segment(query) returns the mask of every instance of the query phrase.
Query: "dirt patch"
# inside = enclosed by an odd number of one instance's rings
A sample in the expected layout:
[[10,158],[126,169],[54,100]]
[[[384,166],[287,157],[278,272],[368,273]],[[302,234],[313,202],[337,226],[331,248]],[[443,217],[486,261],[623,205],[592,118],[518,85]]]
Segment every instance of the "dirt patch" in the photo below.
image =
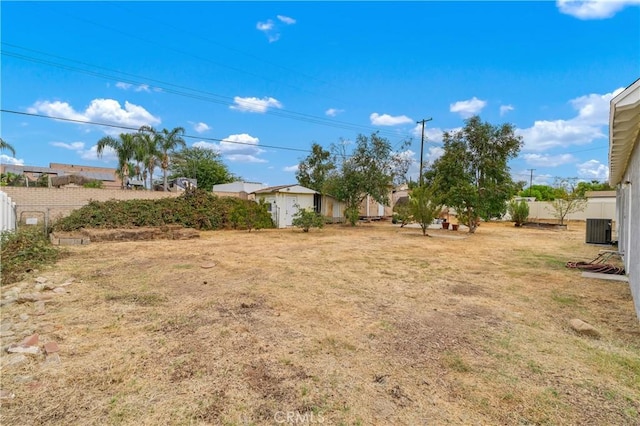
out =
[[[30,303],[2,306],[3,347],[21,341],[27,333],[39,333],[41,343],[57,342],[60,364],[47,364],[43,354],[31,355],[22,363],[8,366],[9,353],[2,353],[2,390],[15,397],[3,400],[0,421],[3,425],[42,424],[275,424],[290,412],[299,422],[333,424],[638,424],[640,406],[640,331],[627,284],[584,279],[565,262],[593,260],[600,248],[584,244],[585,226],[571,223],[567,231],[516,228],[511,224],[482,224],[475,234],[462,239],[424,238],[419,229],[403,228],[382,222],[349,227],[334,225],[309,233],[286,230],[200,232],[200,238],[178,241],[117,241],[68,248],[69,256],[50,269],[38,272],[58,283],[75,276],[66,293],[47,303],[44,313],[36,316]],[[571,318],[580,318],[599,329],[600,339],[579,337],[568,324]]]

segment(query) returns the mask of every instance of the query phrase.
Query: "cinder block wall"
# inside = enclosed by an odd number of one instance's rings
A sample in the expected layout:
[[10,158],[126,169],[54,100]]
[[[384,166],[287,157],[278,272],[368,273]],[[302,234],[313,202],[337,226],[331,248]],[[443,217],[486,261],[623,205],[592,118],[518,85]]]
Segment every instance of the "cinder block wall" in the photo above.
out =
[[16,217],[18,221],[24,223],[27,218],[31,217],[43,220],[49,225],[59,218],[66,216],[74,210],[86,205],[91,201],[123,200],[140,199],[159,199],[167,197],[178,197],[183,192],[135,191],[131,190],[82,188],[37,188],[15,187],[0,187],[16,204]]

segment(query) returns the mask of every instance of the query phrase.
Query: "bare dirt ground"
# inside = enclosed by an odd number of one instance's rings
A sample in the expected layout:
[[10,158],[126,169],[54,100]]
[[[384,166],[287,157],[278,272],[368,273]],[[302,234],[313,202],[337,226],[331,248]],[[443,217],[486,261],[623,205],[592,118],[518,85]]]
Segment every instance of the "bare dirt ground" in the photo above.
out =
[[[298,230],[226,231],[201,233],[201,238],[187,241],[107,242],[67,248],[71,254],[52,268],[38,273],[56,282],[75,277],[69,293],[47,302],[45,315],[29,317],[23,333],[40,333],[40,342],[57,341],[61,363],[45,363],[43,355],[31,356],[26,363],[2,368],[2,390],[16,396],[1,400],[0,421],[3,425],[52,424],[114,424],[137,425],[178,424],[301,424],[360,425],[519,424],[634,425],[640,423],[640,329],[627,283],[581,278],[579,271],[565,268],[566,261],[592,260],[603,247],[584,244],[584,224],[570,224],[567,231],[519,229],[510,224],[483,224],[472,237],[454,239],[446,237],[468,235],[440,230],[431,238],[422,237],[420,230],[379,223],[352,227],[334,226],[304,234]],[[567,324],[571,318],[579,318],[595,326],[601,337],[578,336]],[[2,320],[20,323],[19,315],[32,309],[26,303],[2,307]]]

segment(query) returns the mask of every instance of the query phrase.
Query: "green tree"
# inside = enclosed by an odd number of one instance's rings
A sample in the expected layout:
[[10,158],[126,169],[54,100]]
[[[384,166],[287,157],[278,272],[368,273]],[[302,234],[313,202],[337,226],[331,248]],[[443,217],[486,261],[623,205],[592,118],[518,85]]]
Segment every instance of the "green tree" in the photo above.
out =
[[551,186],[547,185],[531,185],[529,188],[521,190],[518,193],[519,196],[524,197],[535,197],[537,201],[553,201],[558,193],[557,189]]
[[413,219],[420,224],[424,236],[427,236],[427,230],[429,226],[438,215],[442,209],[442,205],[437,203],[434,193],[434,187],[423,185],[411,191],[410,200],[410,211]]
[[389,205],[389,192],[393,182],[392,148],[388,140],[382,137],[375,131],[370,137],[358,135],[355,148],[349,155],[347,151],[347,144],[343,142],[332,147],[336,168],[328,179],[326,185],[327,191],[345,204],[345,213],[350,224],[354,227],[359,217],[359,207],[368,194],[377,202],[385,205]]
[[412,220],[411,207],[409,197],[401,197],[395,204],[393,208],[393,223],[400,223],[401,227],[403,227]]
[[576,186],[576,192],[579,196],[584,197],[588,191],[607,191],[616,190],[613,188],[606,182],[602,182],[602,183],[597,180],[593,180],[590,182],[578,182]]
[[529,214],[529,206],[526,201],[522,200],[519,201],[511,200],[508,206],[508,212],[510,216],[512,221],[515,222],[515,226],[518,227],[523,223],[527,221]]
[[97,144],[97,153],[98,157],[102,157],[104,150],[108,147],[114,150],[118,158],[118,173],[122,180],[121,187],[124,188],[125,181],[132,171],[129,166],[129,162],[133,156],[136,143],[135,136],[134,134],[126,133],[121,133],[118,139],[108,136],[100,139]]
[[235,176],[231,173],[227,167],[222,161],[220,154],[208,149],[194,147],[189,148],[185,148],[173,155],[173,160],[170,166],[171,178],[181,177],[185,177],[197,179],[198,187],[211,192],[213,185],[231,182],[235,181]]
[[183,127],[177,127],[170,130],[165,128],[159,131],[150,126],[144,126],[142,131],[151,133],[156,136],[157,149],[160,155],[160,166],[163,172],[163,185],[164,191],[168,191],[168,172],[170,167],[172,152],[179,148],[187,147],[183,137],[185,130]]
[[508,161],[516,157],[522,145],[522,137],[515,135],[515,128],[510,123],[497,126],[481,121],[478,116],[474,116],[465,121],[465,126],[460,131],[443,133],[444,153],[424,175],[425,182],[433,186],[437,202],[456,209],[460,222],[468,226],[470,234],[475,232],[481,218],[485,220],[502,216],[506,211],[507,201],[516,193],[517,185],[511,178]]
[[296,178],[299,184],[305,187],[312,189],[321,193],[326,193],[326,186],[331,174],[336,168],[331,152],[322,148],[319,144],[314,142],[311,148],[311,153],[303,160],[299,164],[296,173]]
[[153,176],[156,167],[160,165],[160,158],[162,154],[159,149],[159,136],[151,126],[142,126],[136,135],[137,143],[143,147],[142,152],[144,153],[143,160],[146,173],[149,180],[149,190],[153,190]]
[[556,198],[551,203],[552,212],[555,218],[559,219],[559,224],[563,225],[566,217],[572,213],[582,211],[586,208],[587,202],[583,195],[580,194],[576,183],[577,179],[573,178],[557,178],[554,185],[557,192]]
[[0,138],[0,151],[2,150],[6,150],[10,152],[14,157],[16,153],[15,150],[12,145]]

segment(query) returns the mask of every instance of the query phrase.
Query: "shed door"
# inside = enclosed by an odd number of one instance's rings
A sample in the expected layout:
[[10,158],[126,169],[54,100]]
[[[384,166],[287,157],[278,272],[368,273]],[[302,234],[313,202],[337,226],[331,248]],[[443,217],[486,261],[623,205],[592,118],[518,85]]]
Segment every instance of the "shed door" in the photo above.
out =
[[297,213],[298,209],[297,204],[297,196],[286,196],[285,208],[284,221],[284,226],[291,226],[292,224],[293,216]]

